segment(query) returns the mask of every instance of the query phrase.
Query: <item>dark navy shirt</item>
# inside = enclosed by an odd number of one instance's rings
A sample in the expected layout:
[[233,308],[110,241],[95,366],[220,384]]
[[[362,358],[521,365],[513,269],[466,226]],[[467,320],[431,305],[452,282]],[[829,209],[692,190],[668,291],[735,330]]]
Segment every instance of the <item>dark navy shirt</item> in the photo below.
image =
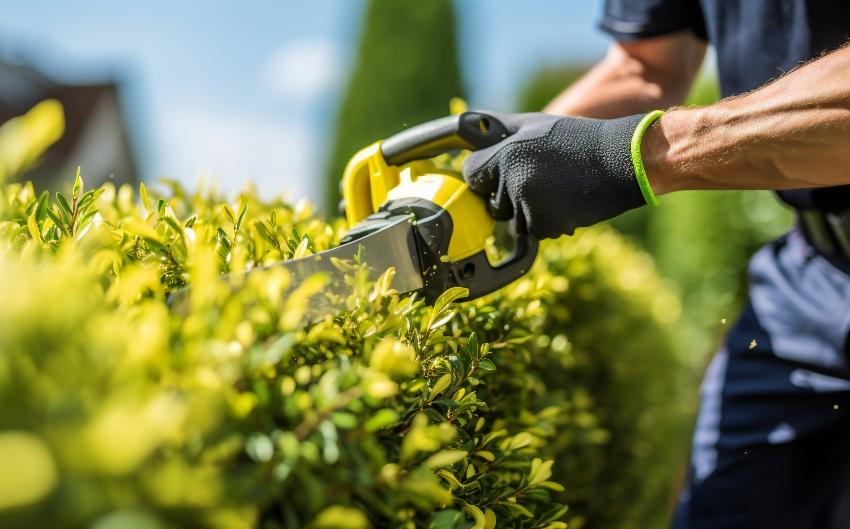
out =
[[[839,47],[850,39],[850,0],[606,0],[601,25],[603,30],[621,40],[631,40],[661,35],[679,31],[690,31],[709,42],[716,50],[721,93],[725,97],[754,89],[807,61]],[[811,189],[779,192],[784,201],[798,208],[818,207],[825,209],[850,207],[850,185],[836,188]]]

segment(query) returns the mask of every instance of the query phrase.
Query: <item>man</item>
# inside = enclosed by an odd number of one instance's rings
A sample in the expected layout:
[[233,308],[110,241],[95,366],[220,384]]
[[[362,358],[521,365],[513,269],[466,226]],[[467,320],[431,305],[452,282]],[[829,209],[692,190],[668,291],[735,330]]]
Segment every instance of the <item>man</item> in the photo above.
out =
[[[799,228],[758,252],[750,264],[749,303],[710,365],[703,386],[688,483],[681,496],[673,524],[677,529],[728,528],[850,528],[850,365],[847,342],[850,325],[850,135],[850,47],[842,47],[850,36],[850,2],[822,0],[607,0],[601,27],[616,38],[604,60],[544,109],[550,114],[512,114],[503,118],[514,134],[494,147],[471,154],[463,170],[471,188],[489,198],[495,218],[512,218],[536,238],[557,237],[647,203],[657,205],[656,195],[687,189],[772,189],[799,212]],[[733,96],[710,106],[643,113],[682,103],[705,55],[707,42],[715,46],[723,96]]]

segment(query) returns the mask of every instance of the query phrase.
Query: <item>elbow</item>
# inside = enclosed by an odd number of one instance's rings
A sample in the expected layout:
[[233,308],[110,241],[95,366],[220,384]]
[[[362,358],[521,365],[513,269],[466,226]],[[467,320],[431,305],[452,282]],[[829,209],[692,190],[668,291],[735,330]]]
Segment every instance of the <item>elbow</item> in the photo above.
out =
[[648,109],[665,108],[680,105],[685,101],[702,60],[702,54],[697,54],[684,58],[669,54],[655,54],[627,47],[613,46],[604,60],[613,79],[618,79],[623,88]]
[[629,56],[625,56],[616,59],[618,64],[613,67],[617,70],[617,75],[624,85],[628,85],[630,92],[648,109],[665,108],[680,105],[684,102],[689,92],[693,77],[689,72],[685,74],[669,69],[662,69]]

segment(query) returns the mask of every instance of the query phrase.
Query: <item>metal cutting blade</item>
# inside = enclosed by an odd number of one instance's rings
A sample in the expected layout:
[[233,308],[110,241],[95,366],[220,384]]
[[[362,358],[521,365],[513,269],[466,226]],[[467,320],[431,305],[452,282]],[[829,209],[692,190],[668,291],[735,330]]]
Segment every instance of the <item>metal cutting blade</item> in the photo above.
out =
[[[326,278],[325,290],[344,296],[350,294],[351,286],[345,283],[347,272],[340,262],[351,264],[365,263],[369,280],[375,280],[388,269],[392,267],[395,271],[391,287],[402,294],[422,289],[424,285],[417,249],[412,216],[390,221],[385,227],[356,240],[316,254],[293,260],[277,262],[254,270],[284,268],[291,273],[290,287],[284,295],[289,294],[311,276],[321,275]],[[345,309],[331,303],[328,296],[320,294],[311,297],[308,303],[307,318],[313,322],[329,314],[335,314]],[[189,288],[173,294],[169,300],[170,306],[178,308],[184,303],[186,295],[191,295]]]

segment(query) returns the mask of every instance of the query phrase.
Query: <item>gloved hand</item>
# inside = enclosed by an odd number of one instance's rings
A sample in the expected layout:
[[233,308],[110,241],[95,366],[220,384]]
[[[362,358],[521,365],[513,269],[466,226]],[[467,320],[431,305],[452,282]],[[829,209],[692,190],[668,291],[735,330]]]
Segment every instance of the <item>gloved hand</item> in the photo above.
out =
[[518,228],[539,239],[573,233],[576,228],[594,224],[646,203],[635,174],[630,148],[632,137],[643,115],[607,120],[588,119],[557,116],[540,113],[494,114],[513,134],[496,145],[471,153],[463,167],[464,177],[471,189],[489,200],[491,213],[497,220],[516,219]]

